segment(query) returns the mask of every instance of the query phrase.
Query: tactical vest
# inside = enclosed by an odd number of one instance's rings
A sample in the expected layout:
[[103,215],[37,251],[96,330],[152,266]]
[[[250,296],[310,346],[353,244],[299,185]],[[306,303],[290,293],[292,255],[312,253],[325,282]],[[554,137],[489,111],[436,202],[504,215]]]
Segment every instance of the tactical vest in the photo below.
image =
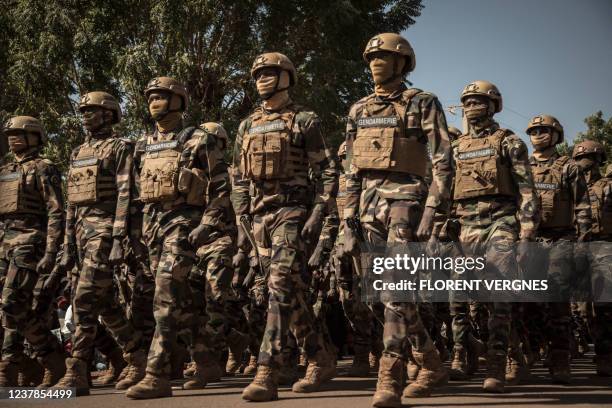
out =
[[346,203],[346,196],[347,192],[346,185],[346,175],[342,172],[339,177],[339,186],[336,201],[338,212],[340,219],[344,218],[343,214]]
[[155,141],[152,136],[148,136],[144,151],[140,176],[140,200],[144,203],[160,202],[180,204],[185,203],[189,205],[206,206],[206,199],[208,180],[203,171],[195,168],[188,168],[187,158],[182,158],[183,146],[191,137],[196,129],[192,127],[182,130],[174,140]]
[[570,159],[568,156],[563,156],[556,159],[552,165],[545,165],[539,164],[532,167],[535,187],[540,201],[541,215],[540,228],[544,229],[553,228],[565,228],[569,229],[573,228],[573,206],[572,197],[570,191],[562,185],[562,178],[563,168]]
[[502,153],[502,141],[508,133],[504,129],[499,129],[491,135],[477,138],[466,135],[457,140],[456,169],[454,189],[454,199],[458,200],[484,196],[498,195],[515,197],[517,193],[511,174],[510,163],[503,162]]
[[409,89],[403,92],[401,101],[383,102],[370,98],[364,105],[360,116],[355,119],[357,128],[356,135],[352,149],[352,163],[358,170],[371,170],[388,171],[413,174],[424,178],[427,174],[427,164],[430,160],[427,146],[427,142],[421,127],[421,118],[416,105],[411,102],[412,98],[422,91],[416,89]]
[[606,195],[608,195],[608,200],[612,200],[609,195],[612,195],[612,181],[607,178],[602,178],[593,183],[589,188],[589,192],[592,214],[592,234],[598,237],[605,236],[612,236],[612,208],[609,208],[610,204],[609,202],[607,208],[605,204]]
[[[28,177],[28,175],[36,172],[37,162],[43,160],[38,158],[22,164],[13,163],[6,165],[0,169],[0,215],[14,214],[19,213],[42,215],[46,214],[46,207],[36,185],[36,177]],[[28,179],[32,181],[28,184]]]
[[67,183],[67,197],[69,203],[82,205],[93,204],[113,198],[117,196],[116,179],[114,175],[107,169],[103,168],[105,159],[112,155],[112,147],[115,141],[111,139],[107,139],[103,141],[94,143],[93,145],[87,144],[81,145],[76,156],[71,162],[68,174]]
[[282,113],[272,113],[268,114],[262,111],[257,111],[251,118],[252,120],[243,137],[241,160],[241,168],[246,177],[258,181],[268,180],[299,179],[307,180],[308,172],[308,162],[305,150],[305,142],[295,121],[298,111],[290,110]]

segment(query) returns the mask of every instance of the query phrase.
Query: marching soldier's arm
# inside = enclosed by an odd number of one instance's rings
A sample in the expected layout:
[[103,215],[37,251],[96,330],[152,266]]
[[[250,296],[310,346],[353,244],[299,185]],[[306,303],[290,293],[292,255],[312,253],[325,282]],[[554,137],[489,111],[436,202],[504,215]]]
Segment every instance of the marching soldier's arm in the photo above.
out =
[[536,192],[530,162],[529,164],[528,151],[526,145],[517,135],[511,134],[503,140],[502,145],[504,154],[511,165],[511,171],[512,177],[516,185],[519,196],[519,206],[517,216],[521,226],[520,239],[530,239],[534,237],[539,226],[540,218],[538,198]]
[[227,209],[231,204],[230,200],[231,186],[228,171],[228,166],[223,157],[223,151],[220,140],[214,135],[206,132],[200,139],[199,160],[205,171],[205,176],[209,181],[207,190],[208,202],[201,220],[201,224],[208,225],[219,230],[225,230],[227,222],[231,222],[227,218]]
[[323,205],[326,212],[330,205],[330,201],[334,199],[337,195],[338,187],[338,179],[339,173],[337,159],[334,153],[327,147],[322,133],[320,120],[316,114],[310,112],[301,129],[305,137],[305,147],[309,165],[312,171],[312,178],[315,184],[315,194],[314,205]]
[[231,201],[237,218],[238,217],[250,213],[250,199],[249,192],[250,180],[244,177],[243,170],[241,166],[241,152],[242,146],[246,123],[244,120],[240,125],[236,135],[232,158],[232,178]]
[[63,239],[65,225],[64,206],[61,184],[61,178],[59,170],[53,165],[48,164],[43,167],[42,171],[38,173],[39,182],[38,184],[42,198],[46,206],[47,218],[47,232],[45,252],[56,254]]
[[566,165],[567,171],[567,179],[570,186],[573,197],[575,221],[578,242],[584,242],[589,240],[591,231],[592,221],[591,207],[590,203],[588,187],[583,172],[575,163],[571,162]]
[[127,236],[130,199],[132,185],[133,147],[131,143],[119,143],[115,155],[115,159],[116,167],[115,171],[116,177],[117,199],[113,229],[113,237],[121,238]]
[[357,168],[352,164],[353,148],[353,144],[356,138],[357,128],[356,122],[357,110],[357,106],[353,105],[350,110],[347,120],[347,123],[345,135],[347,154],[347,164],[345,168],[346,182],[346,199],[343,214],[339,214],[341,219],[346,219],[356,217],[359,213],[359,206],[362,187],[362,177]]

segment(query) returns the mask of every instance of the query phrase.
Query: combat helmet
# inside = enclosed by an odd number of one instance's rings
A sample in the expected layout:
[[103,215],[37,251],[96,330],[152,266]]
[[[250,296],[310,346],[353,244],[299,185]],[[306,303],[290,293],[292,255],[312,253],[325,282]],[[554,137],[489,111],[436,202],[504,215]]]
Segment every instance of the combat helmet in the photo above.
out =
[[157,77],[150,80],[146,87],[144,91],[145,96],[148,97],[151,92],[158,91],[163,91],[170,92],[177,95],[182,99],[183,105],[183,109],[187,110],[189,102],[189,99],[186,87],[181,83],[175,79],[170,77],[163,77]]
[[562,126],[558,120],[554,117],[550,115],[545,114],[541,114],[532,118],[529,122],[528,126],[526,129],[527,134],[531,129],[539,127],[549,127],[555,130],[559,133],[559,137],[556,144],[562,143],[564,140],[564,131]]
[[224,128],[219,123],[213,122],[206,122],[202,124],[201,123],[200,128],[204,129],[205,132],[215,135],[219,139],[223,140],[227,146],[229,141],[228,136]]
[[606,161],[607,155],[604,146],[600,143],[596,141],[590,140],[584,140],[574,146],[572,154],[572,158],[576,159],[589,154],[597,154],[599,157],[599,162],[600,164]]
[[290,86],[297,84],[297,72],[293,63],[286,55],[276,52],[271,52],[267,53],[264,53],[256,57],[251,68],[250,73],[254,80],[258,71],[264,68],[275,68],[287,71],[290,77]]
[[4,131],[6,135],[12,130],[19,130],[38,134],[40,139],[40,143],[44,145],[47,141],[46,133],[43,127],[41,122],[37,119],[33,117],[29,116],[15,116],[8,119],[4,126]]
[[487,97],[493,101],[495,108],[495,113],[501,112],[503,107],[502,98],[501,94],[496,86],[492,83],[488,81],[482,80],[476,80],[467,85],[463,90],[461,94],[461,102],[463,102],[466,97],[478,95]]
[[404,38],[398,34],[394,33],[383,33],[373,36],[368,42],[363,53],[363,57],[366,62],[369,62],[369,54],[380,51],[386,51],[399,54],[405,57],[407,61],[401,73],[403,75],[414,70],[416,65],[416,59],[414,51],[409,42]]
[[115,98],[111,95],[105,92],[99,91],[93,91],[95,92],[90,92],[82,96],[79,105],[79,111],[83,112],[84,109],[89,106],[94,106],[103,108],[109,110],[113,112],[113,124],[119,123],[121,119],[121,109],[119,104]]

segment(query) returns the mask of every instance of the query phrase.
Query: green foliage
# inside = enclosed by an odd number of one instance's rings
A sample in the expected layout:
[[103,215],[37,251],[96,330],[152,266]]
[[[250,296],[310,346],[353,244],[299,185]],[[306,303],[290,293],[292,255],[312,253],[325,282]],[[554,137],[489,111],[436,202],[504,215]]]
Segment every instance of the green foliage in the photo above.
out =
[[351,103],[370,92],[372,85],[361,55],[367,40],[380,31],[400,32],[412,24],[422,9],[421,0],[344,0],[340,1],[262,0],[172,0],[102,0],[6,0],[0,12],[0,94],[0,120],[11,114],[28,114],[43,119],[51,140],[46,154],[65,169],[70,150],[84,139],[77,108],[79,94],[95,90],[105,90],[121,99],[125,117],[119,129],[124,136],[136,137],[151,125],[142,91],[152,76],[170,75],[182,80],[190,90],[191,106],[185,118],[190,125],[212,120],[222,122],[230,134],[234,133],[240,120],[257,104],[256,92],[249,76],[249,68],[256,55],[265,51],[279,51],[288,55],[298,67],[299,83],[293,92],[295,100],[316,110],[321,117],[328,138],[336,147],[340,142],[344,118]]
[[602,111],[598,111],[584,119],[584,121],[587,126],[587,132],[580,132],[573,142],[578,143],[584,140],[593,140],[599,142],[605,147],[608,159],[607,163],[603,165],[601,169],[605,168],[606,164],[611,163],[612,155],[612,116],[606,120],[603,117]]

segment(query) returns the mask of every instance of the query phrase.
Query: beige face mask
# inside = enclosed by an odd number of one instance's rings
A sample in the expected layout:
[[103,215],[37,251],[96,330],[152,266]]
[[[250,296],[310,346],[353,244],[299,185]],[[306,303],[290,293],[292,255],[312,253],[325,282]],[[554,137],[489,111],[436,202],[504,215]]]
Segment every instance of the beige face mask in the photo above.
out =
[[256,87],[259,94],[263,99],[267,99],[274,95],[278,90],[284,90],[289,87],[290,83],[289,73],[286,71],[281,71],[279,76],[270,72],[264,72],[260,75],[258,77],[256,81]]
[[369,65],[375,85],[383,85],[387,83],[395,81],[399,79],[401,82],[401,77],[398,76],[402,71],[406,62],[404,58],[400,58],[397,55],[389,53],[382,53],[379,55],[374,55],[370,60]]

